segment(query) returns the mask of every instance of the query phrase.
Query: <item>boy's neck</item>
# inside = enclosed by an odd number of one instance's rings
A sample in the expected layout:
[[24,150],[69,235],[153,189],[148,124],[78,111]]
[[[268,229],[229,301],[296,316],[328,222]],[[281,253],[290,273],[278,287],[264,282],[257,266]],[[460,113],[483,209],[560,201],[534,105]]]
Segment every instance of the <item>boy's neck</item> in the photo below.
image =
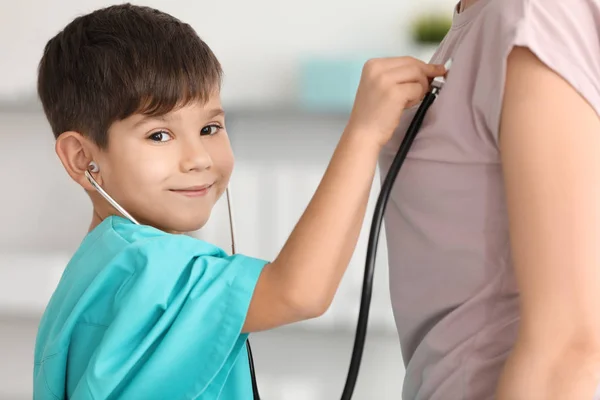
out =
[[94,207],[93,213],[92,220],[89,227],[89,231],[87,232],[90,232],[96,228],[103,220],[100,216],[95,208]]
[[[98,225],[100,225],[105,218],[102,218],[99,212],[94,208],[93,213],[92,220],[90,224],[88,232],[90,232],[94,230]],[[162,230],[167,233],[174,234],[184,234],[184,232],[180,232],[169,230],[165,230],[160,228],[156,228]],[[108,216],[116,215],[118,214],[112,214]],[[141,220],[140,223],[142,223]]]

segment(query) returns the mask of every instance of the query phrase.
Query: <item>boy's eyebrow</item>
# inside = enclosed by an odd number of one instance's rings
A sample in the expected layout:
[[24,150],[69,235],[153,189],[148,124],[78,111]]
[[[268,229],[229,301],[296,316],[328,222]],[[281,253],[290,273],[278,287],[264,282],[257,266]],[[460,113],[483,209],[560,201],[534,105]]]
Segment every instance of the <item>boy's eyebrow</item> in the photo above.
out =
[[[165,116],[144,116],[138,121],[133,125],[133,129],[138,127],[149,121],[157,120],[162,122],[166,122],[170,119]],[[214,118],[218,116],[223,116],[226,114],[222,108],[216,108],[210,110],[206,115],[208,119]]]
[[134,123],[133,128],[136,128],[150,121],[156,121],[167,122],[168,118],[165,116],[144,116],[138,121]]
[[226,114],[222,108],[216,108],[211,110],[207,113],[207,116],[209,119],[218,116],[222,116]]

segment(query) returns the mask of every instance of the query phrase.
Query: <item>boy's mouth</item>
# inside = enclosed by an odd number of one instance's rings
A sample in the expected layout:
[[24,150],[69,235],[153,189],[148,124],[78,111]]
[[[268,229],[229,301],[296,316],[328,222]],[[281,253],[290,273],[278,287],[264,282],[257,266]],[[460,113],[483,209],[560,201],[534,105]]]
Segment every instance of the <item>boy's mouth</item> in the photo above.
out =
[[207,185],[196,186],[179,189],[172,189],[169,191],[183,195],[187,197],[200,197],[204,196],[209,192],[213,185],[214,184],[205,184]]

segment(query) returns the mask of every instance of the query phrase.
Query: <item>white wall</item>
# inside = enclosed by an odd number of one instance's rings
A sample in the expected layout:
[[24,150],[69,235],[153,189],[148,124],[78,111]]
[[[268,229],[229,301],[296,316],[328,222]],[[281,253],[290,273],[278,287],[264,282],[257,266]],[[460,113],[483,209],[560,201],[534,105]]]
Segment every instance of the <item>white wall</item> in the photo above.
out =
[[[308,56],[359,56],[401,55],[409,51],[408,25],[416,10],[428,9],[452,11],[452,7],[459,0],[304,0],[300,1],[278,0],[206,0],[200,1],[178,0],[148,0],[133,2],[158,8],[190,23],[215,52],[223,64],[226,75],[223,99],[230,104],[273,103],[288,100],[295,90],[298,62]],[[94,0],[0,0],[0,99],[34,93],[36,69],[44,44],[75,16],[120,1]]]

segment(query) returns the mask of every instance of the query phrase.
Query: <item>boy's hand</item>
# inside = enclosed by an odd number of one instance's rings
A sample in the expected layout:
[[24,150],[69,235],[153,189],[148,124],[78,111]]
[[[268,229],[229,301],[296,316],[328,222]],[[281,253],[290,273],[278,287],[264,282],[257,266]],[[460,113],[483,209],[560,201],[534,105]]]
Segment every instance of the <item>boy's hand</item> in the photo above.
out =
[[433,78],[444,75],[446,71],[443,65],[428,64],[411,57],[371,59],[364,66],[361,79],[348,125],[348,130],[360,135],[373,135],[372,140],[376,141],[379,146],[383,146],[390,140],[404,110],[419,103],[428,91]]

